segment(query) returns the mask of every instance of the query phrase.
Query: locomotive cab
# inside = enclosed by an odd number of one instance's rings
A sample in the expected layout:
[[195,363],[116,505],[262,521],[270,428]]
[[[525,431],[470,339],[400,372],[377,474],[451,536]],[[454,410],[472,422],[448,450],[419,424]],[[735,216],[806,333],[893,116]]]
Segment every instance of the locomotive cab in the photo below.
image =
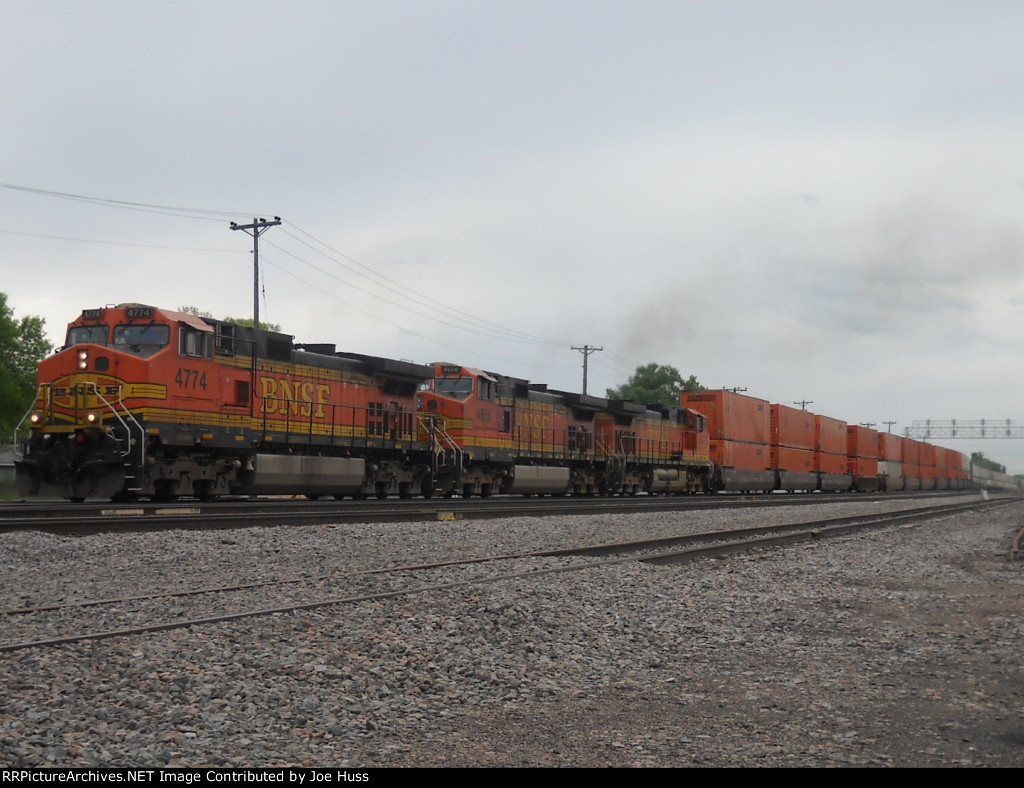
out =
[[19,494],[60,496],[78,501],[88,497],[129,498],[142,490],[147,446],[155,437],[149,421],[156,406],[168,407],[175,393],[154,380],[166,379],[163,371],[176,367],[179,386],[201,393],[217,378],[211,367],[213,329],[199,318],[135,303],[84,311],[68,327],[64,346],[39,364],[36,402],[28,415],[30,435],[16,464],[16,484]]

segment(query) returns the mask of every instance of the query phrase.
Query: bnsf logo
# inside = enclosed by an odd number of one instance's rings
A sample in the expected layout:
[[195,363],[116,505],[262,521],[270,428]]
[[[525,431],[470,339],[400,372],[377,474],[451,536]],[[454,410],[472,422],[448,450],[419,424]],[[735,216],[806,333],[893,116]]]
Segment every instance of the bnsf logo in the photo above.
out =
[[312,417],[319,419],[325,418],[326,414],[324,406],[329,400],[331,388],[328,384],[318,384],[307,381],[292,381],[282,378],[275,378],[263,376],[261,380],[261,392],[263,400],[260,413]]

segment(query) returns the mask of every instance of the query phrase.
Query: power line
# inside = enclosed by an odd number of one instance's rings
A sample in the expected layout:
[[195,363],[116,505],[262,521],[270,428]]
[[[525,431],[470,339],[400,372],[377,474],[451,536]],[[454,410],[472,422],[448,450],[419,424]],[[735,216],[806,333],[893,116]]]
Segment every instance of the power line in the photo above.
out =
[[0,187],[12,190],[108,207],[114,207],[124,209],[212,221],[219,221],[226,217],[255,213],[250,211],[237,211],[229,212],[223,211],[172,206],[96,197],[72,193],[55,191],[4,183],[0,183]]
[[[375,284],[412,303],[439,311],[457,319],[471,322],[490,330],[489,335],[495,338],[527,343],[555,345],[565,345],[564,341],[552,339],[505,327],[467,312],[424,297],[403,285],[346,254],[335,249],[293,224],[287,223],[292,227],[338,257],[332,256],[286,231],[285,234],[345,269],[363,278],[380,280]],[[385,302],[397,305],[392,301],[382,298]],[[353,264],[348,266],[343,259]],[[297,255],[291,255],[304,262]],[[431,316],[418,313],[426,318]],[[281,247],[275,247],[282,251]]]
[[[348,271],[369,281],[372,285],[422,309],[414,309],[341,278],[273,242],[266,243],[316,271],[368,296],[393,305],[416,317],[431,320],[439,324],[504,341],[538,345],[565,346],[566,342],[503,326],[420,294],[336,249],[288,221],[287,226],[309,239],[305,240],[286,230],[285,235]],[[16,191],[100,206],[177,216],[183,218],[219,221],[226,217],[249,214],[258,216],[260,212],[213,210],[109,198],[3,183],[0,187]],[[40,234],[39,237],[94,243],[194,251],[238,251],[234,250],[208,250],[68,238]],[[259,252],[257,246],[258,238],[254,238],[254,324],[258,326]],[[295,275],[291,270],[282,269],[292,277],[319,292],[337,299],[335,295]],[[390,323],[406,332],[445,346],[469,352],[430,338],[395,323]],[[584,373],[584,390],[587,385],[587,360],[591,352],[605,349],[585,346]],[[234,225],[236,229],[256,229],[255,225],[266,220],[254,220],[253,225]],[[350,304],[349,306],[381,321],[379,316]],[[621,364],[625,370],[626,361],[611,354]]]
[[141,248],[158,249],[177,251],[187,251],[240,254],[238,249],[188,247],[122,242],[61,236],[38,233],[0,229],[0,233],[30,237],[43,238],[49,240],[58,240],[74,242]]

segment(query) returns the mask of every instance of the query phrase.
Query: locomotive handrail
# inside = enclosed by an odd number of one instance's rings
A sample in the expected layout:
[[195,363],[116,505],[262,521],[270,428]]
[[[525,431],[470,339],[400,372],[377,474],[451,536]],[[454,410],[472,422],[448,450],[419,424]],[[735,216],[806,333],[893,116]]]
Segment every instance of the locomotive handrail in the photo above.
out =
[[[99,391],[97,384],[89,383],[93,394],[117,419],[125,429],[127,445],[125,450],[121,452],[121,456],[125,457],[131,453],[131,444],[132,428],[118,412],[116,407],[107,400]],[[140,467],[145,464],[145,432],[133,414],[124,403],[121,394],[123,386],[118,386],[118,402],[127,418],[139,431],[140,461]]]
[[[417,417],[424,431],[429,437],[433,452],[434,471],[437,472],[437,460],[439,455],[446,451],[451,451],[457,468],[461,472],[463,465],[462,457],[463,451],[452,437],[434,416],[426,416],[418,415]],[[439,436],[444,438],[447,448],[443,446]]]

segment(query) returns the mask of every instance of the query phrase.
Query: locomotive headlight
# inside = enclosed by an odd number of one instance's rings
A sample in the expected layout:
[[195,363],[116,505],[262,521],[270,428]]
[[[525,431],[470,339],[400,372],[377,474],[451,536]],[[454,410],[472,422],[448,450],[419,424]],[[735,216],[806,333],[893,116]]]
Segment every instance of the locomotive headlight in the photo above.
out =
[[42,416],[39,412],[34,412],[29,416],[29,421],[33,424],[39,424],[42,420]]
[[78,368],[83,370],[87,368],[88,356],[88,351],[84,350],[78,351]]
[[99,420],[99,415],[95,412],[88,412],[85,417],[86,422],[90,424],[96,424]]

